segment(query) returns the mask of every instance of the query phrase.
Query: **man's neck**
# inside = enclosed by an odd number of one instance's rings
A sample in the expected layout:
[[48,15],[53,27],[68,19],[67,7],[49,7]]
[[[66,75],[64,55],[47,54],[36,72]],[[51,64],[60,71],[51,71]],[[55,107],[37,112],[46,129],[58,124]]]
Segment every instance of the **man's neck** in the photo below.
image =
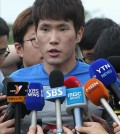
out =
[[59,64],[57,65],[52,65],[45,63],[44,64],[44,68],[48,75],[49,73],[50,75],[50,72],[54,70],[58,70],[62,72],[64,75],[68,73],[75,67],[76,63],[76,59],[71,60],[73,59],[70,60],[72,61],[69,61],[60,65]]

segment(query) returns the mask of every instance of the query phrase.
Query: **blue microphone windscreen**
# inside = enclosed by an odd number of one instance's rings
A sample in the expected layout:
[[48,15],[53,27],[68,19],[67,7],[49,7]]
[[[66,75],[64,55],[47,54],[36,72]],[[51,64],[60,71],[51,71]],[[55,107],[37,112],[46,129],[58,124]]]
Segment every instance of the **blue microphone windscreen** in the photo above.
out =
[[106,86],[110,84],[111,83],[115,82],[117,80],[117,76],[115,70],[111,64],[106,60],[101,58],[102,59],[99,59],[95,61],[91,64],[89,70],[91,79],[93,77],[95,77],[99,80]]
[[30,83],[29,86],[28,91],[26,97],[26,106],[28,110],[32,110],[41,111],[42,110],[44,106],[44,102],[43,89],[43,85],[40,83]]

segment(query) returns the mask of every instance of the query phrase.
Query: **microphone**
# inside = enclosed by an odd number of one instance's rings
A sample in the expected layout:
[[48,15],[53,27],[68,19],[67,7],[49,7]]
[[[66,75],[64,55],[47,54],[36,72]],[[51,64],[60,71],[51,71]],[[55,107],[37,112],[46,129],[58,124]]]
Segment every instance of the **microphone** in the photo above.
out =
[[[65,79],[64,84],[68,89],[66,91],[66,110],[68,114],[73,114],[73,117],[75,126],[77,125],[82,126],[83,124],[83,110],[86,114],[87,108],[87,102],[84,92],[83,88],[82,88],[80,83],[78,79],[76,77],[72,76],[68,77],[70,78]],[[79,134],[81,134],[77,131],[74,133]]]
[[85,83],[84,88],[85,93],[89,100],[94,104],[98,106],[100,106],[102,104],[107,111],[113,119],[113,120],[117,122],[120,127],[120,121],[117,116],[114,112],[110,106],[107,101],[109,100],[109,95],[107,90],[101,82],[95,78],[93,78],[89,80]]
[[81,87],[82,86],[79,80],[74,76],[72,76],[68,77],[68,78],[64,80],[64,85],[68,88]]
[[[8,105],[8,108],[5,110],[3,110],[7,113],[7,117],[6,115],[3,120],[6,121],[14,118],[15,112],[15,107],[14,103],[8,103],[7,100],[3,100],[5,101],[0,102],[0,106],[7,105]],[[8,76],[6,77],[5,78],[2,83],[3,83],[3,86],[2,95],[7,95],[7,86],[8,82],[14,82],[12,78]],[[23,103],[21,103],[21,118],[24,118],[27,113],[27,115],[30,114],[30,111],[27,110],[25,104]]]
[[55,102],[56,113],[56,117],[57,131],[58,134],[62,134],[63,132],[62,125],[61,110],[61,102],[62,104],[65,99],[66,95],[66,87],[64,85],[64,77],[62,73],[63,72],[61,72],[57,70],[53,70],[50,74],[49,77],[50,89],[45,89],[44,92],[44,96],[45,100],[46,100],[50,101]]
[[26,95],[28,87],[28,83],[26,82],[8,82],[7,87],[7,102],[14,103],[15,107],[15,134],[20,134],[20,127],[21,125],[20,126],[21,118],[21,102],[24,102],[25,100]]
[[44,103],[43,89],[43,85],[40,83],[32,83],[32,81],[29,85],[28,91],[26,97],[26,106],[28,110],[32,110],[32,114],[31,125],[35,127],[37,126],[37,111],[41,111],[43,109],[45,102]]
[[111,64],[106,60],[101,58],[102,59],[99,59],[92,63],[89,69],[90,74],[91,78],[94,77],[95,77],[99,80],[108,88],[111,93],[115,98],[116,100],[117,98],[117,102],[120,101],[120,88],[117,88],[116,84],[114,83],[117,82],[117,76],[115,70]]
[[107,60],[114,68],[116,72],[116,73],[120,73],[120,56],[111,56],[107,58]]

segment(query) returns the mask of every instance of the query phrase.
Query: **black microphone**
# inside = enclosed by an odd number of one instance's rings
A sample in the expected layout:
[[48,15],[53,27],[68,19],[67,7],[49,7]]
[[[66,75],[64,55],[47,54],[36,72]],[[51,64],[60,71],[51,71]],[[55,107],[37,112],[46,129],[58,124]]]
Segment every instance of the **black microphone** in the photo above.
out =
[[59,70],[55,70],[51,72],[49,78],[50,87],[52,88],[48,89],[45,89],[44,92],[44,98],[49,101],[55,102],[56,113],[56,117],[57,131],[58,134],[62,134],[63,132],[62,125],[61,110],[61,102],[62,104],[65,99],[66,95],[66,87],[64,85],[64,77],[62,73],[63,72],[57,71]]
[[120,56],[109,56],[107,59],[107,60],[114,68],[116,72],[116,73],[120,73]]
[[[7,100],[3,100],[5,101],[0,102],[0,106],[7,105],[8,105],[7,109],[3,111],[7,112],[6,113],[6,116],[4,117],[3,122],[14,118],[15,116],[15,104],[13,103],[8,103]],[[10,77],[9,76],[5,77],[5,78],[2,83],[3,83],[3,88],[1,92],[3,95],[7,95],[7,86],[8,82],[14,82],[14,80]],[[26,114],[29,115],[31,111],[27,110],[25,103],[21,103],[21,118],[24,118]]]
[[25,102],[25,98],[27,93],[28,87],[28,83],[26,82],[8,82],[7,87],[7,102],[14,103],[15,107],[15,134],[20,134],[21,122],[21,102]]

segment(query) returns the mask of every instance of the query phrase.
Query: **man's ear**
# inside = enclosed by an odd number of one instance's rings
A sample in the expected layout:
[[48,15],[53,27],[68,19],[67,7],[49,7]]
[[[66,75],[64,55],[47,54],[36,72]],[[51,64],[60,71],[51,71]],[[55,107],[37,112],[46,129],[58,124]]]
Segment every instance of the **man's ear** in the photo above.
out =
[[77,33],[77,42],[75,43],[79,43],[81,40],[84,32],[84,28],[82,27],[80,27],[79,31]]
[[17,54],[21,57],[23,57],[23,47],[20,43],[16,42],[14,43],[15,45],[15,49]]

